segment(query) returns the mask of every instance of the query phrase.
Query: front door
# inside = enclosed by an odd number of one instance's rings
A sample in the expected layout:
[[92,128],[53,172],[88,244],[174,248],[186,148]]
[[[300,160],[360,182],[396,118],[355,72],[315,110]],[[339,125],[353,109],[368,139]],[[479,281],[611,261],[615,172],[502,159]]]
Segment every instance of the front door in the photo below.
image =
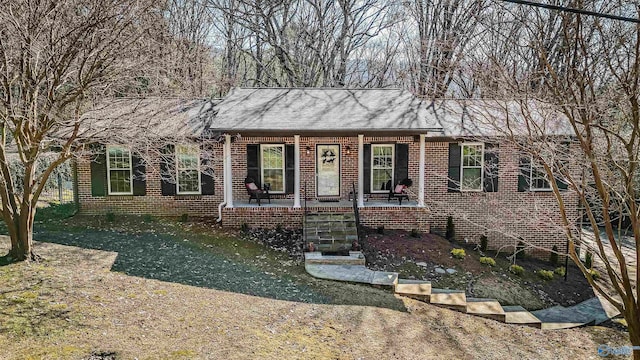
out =
[[340,196],[340,145],[336,144],[326,145],[317,144],[316,147],[317,160],[316,169],[316,191],[317,197]]

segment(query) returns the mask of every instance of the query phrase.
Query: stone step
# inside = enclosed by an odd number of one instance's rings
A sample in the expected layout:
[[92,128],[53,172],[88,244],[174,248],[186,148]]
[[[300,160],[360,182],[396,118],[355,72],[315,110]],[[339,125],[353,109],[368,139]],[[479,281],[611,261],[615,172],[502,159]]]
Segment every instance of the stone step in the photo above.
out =
[[541,328],[541,321],[530,312],[520,306],[502,306],[505,313],[505,322],[512,324],[525,325],[537,328]]
[[394,272],[389,272],[375,271],[372,279],[371,284],[375,285],[388,286],[392,286],[392,287],[396,285],[398,280],[398,274]]
[[573,307],[566,308],[562,306],[555,306],[553,307],[532,312],[532,314],[538,318],[542,323],[542,329],[564,329],[582,326],[586,325],[595,324],[595,317],[592,313],[583,311],[579,308]]
[[395,289],[395,293],[407,297],[426,302],[429,302],[429,298],[431,294],[431,284],[429,281],[415,280],[399,279],[396,285]]
[[500,303],[496,299],[478,298],[466,298],[467,303],[466,312],[469,314],[493,319],[498,321],[505,322],[506,316],[504,311]]
[[462,290],[434,289],[431,289],[431,294],[429,298],[430,303],[455,309],[464,312],[466,311],[466,305],[467,305],[465,292]]
[[350,252],[349,256],[324,255],[320,252],[306,252],[305,255],[305,263],[308,264],[340,265],[365,265],[365,258],[361,252]]

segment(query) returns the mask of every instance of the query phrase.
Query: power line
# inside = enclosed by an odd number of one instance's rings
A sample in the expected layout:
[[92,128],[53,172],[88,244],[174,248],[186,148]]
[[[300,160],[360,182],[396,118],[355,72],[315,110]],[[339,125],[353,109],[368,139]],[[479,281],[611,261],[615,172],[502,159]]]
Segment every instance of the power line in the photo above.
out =
[[605,18],[622,21],[629,22],[640,23],[640,19],[620,16],[614,15],[612,14],[602,13],[575,8],[548,4],[537,3],[529,1],[521,0],[500,0],[506,2],[519,4],[543,8],[548,9],[561,11],[592,16]]

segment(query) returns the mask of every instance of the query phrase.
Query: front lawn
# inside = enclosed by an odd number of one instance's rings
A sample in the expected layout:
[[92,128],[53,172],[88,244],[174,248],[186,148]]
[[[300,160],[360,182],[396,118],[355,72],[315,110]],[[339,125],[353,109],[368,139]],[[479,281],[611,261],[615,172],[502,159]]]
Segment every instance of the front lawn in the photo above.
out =
[[[365,358],[391,359],[458,358],[596,358],[598,344],[626,345],[626,333],[617,329],[597,327],[559,331],[546,331],[505,324],[394,296],[391,292],[367,286],[314,279],[307,275],[298,259],[243,239],[240,234],[220,229],[214,224],[142,217],[86,217],[64,218],[41,211],[36,228],[36,251],[45,259],[39,263],[16,263],[0,266],[0,359],[196,359],[295,358],[342,359]],[[4,236],[0,241],[0,251],[6,252],[10,243]]]

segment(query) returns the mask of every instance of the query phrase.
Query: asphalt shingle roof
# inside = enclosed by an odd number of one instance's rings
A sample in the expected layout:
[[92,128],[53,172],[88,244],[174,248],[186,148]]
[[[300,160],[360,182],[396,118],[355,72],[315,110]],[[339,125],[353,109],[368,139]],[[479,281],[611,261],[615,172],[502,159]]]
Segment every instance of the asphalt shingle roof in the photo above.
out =
[[396,89],[347,89],[313,88],[238,88],[231,91],[216,108],[217,112],[210,125],[212,130],[233,131],[330,131],[341,130],[345,131],[424,130],[437,130],[439,126],[434,113],[428,110],[425,102],[406,90]]

